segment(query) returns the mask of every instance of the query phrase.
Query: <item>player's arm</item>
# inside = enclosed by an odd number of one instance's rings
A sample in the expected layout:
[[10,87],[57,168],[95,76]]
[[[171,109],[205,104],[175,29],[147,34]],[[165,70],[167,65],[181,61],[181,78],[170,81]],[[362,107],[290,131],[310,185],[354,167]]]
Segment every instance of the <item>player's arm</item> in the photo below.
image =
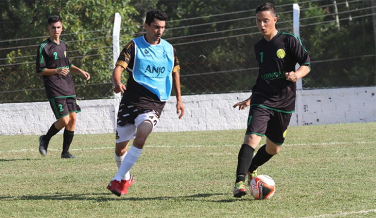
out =
[[67,68],[53,69],[45,68],[43,71],[39,72],[39,75],[44,76],[51,76],[57,74],[65,76],[69,73],[69,69]]
[[177,102],[176,104],[177,114],[179,114],[180,112],[179,119],[180,119],[183,117],[185,110],[182,100],[181,93],[180,76],[180,68],[179,66],[175,66],[172,73],[173,83],[173,87],[176,97]]
[[295,71],[288,72],[285,74],[286,78],[286,80],[288,80],[292,82],[295,82],[300,79],[306,76],[310,71],[310,70],[309,66],[305,65],[302,65]]
[[122,74],[123,72],[134,59],[135,50],[134,41],[132,40],[125,46],[120,54],[118,59],[115,65],[115,69],[113,71],[112,76],[113,86],[113,90],[115,93],[119,93],[119,92],[123,93],[126,89],[126,87],[121,81]]
[[[120,65],[117,65],[113,71],[112,77],[113,83],[113,87],[114,85],[113,91],[116,93],[120,93],[118,92],[124,93],[124,92],[126,89],[125,85],[122,83],[121,82],[121,77],[122,73],[124,70],[125,69],[124,66]],[[124,64],[126,64],[125,62]]]
[[87,72],[79,68],[72,64],[70,68],[71,72],[73,72],[81,75],[87,80],[91,79],[90,78],[90,74]]
[[243,101],[239,102],[234,105],[233,104],[233,108],[239,107],[239,110],[243,110],[251,104],[251,97],[249,97],[249,98]]
[[292,82],[295,82],[300,79],[306,76],[310,71],[311,70],[310,65],[310,57],[302,42],[297,36],[296,38],[292,38],[289,42],[291,52],[294,54],[295,59],[300,65],[300,67],[295,71],[287,72],[285,73],[286,79]]

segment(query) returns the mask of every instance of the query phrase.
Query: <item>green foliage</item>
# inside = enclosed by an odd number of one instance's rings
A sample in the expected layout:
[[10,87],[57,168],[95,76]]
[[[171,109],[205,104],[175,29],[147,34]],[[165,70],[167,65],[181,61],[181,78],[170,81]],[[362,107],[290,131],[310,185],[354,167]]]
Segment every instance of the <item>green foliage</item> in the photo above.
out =
[[[66,1],[55,0],[41,1],[33,0],[35,1],[8,1],[3,16],[7,22],[12,22],[11,19],[15,19],[20,20],[13,29],[15,31],[7,33],[3,38],[22,38],[27,37],[31,38],[36,37],[40,39],[34,45],[30,45],[30,40],[17,41],[11,44],[11,47],[16,47],[23,46],[22,50],[6,50],[6,63],[8,64],[1,73],[4,80],[4,84],[0,86],[0,94],[1,102],[10,102],[41,101],[45,100],[45,96],[42,79],[35,73],[35,61],[37,45],[48,37],[47,24],[48,17],[54,14],[60,15],[63,20],[63,33],[61,37],[68,45],[68,54],[73,64],[92,74],[89,82],[84,81],[79,75],[73,75],[76,86],[78,97],[87,99],[111,97],[112,93],[111,76],[113,64],[112,51],[112,30],[115,13],[119,13],[122,18],[122,30],[132,34],[138,30],[138,24],[131,20],[130,16],[137,15],[137,11],[129,5],[129,1],[113,1],[109,0],[103,1],[70,0]],[[12,88],[19,95],[15,96],[9,96],[6,92]],[[126,35],[121,38],[128,41],[133,37],[130,35]],[[45,38],[39,37],[46,34]]]
[[[64,27],[62,38],[69,46],[69,54],[74,64],[89,72],[92,77],[88,83],[77,75],[73,75],[79,97],[87,99],[112,97],[111,85],[112,59],[112,32],[114,15],[117,11],[122,17],[120,46],[122,47],[131,39],[144,33],[142,26],[146,11],[157,8],[166,12],[169,17],[164,37],[176,48],[181,67],[181,80],[183,94],[215,93],[249,91],[256,82],[258,65],[254,57],[253,45],[262,38],[255,23],[255,9],[263,0],[230,1],[214,0],[181,0],[177,1],[163,0],[86,0],[49,0],[45,1],[35,0],[9,0],[0,2],[1,19],[0,26],[0,39],[24,39],[22,40],[0,40],[0,102],[43,101],[45,97],[42,81],[35,73],[34,66],[37,45],[49,36],[46,27],[47,18],[54,13],[63,17]],[[301,19],[300,36],[311,57],[312,63],[312,72],[303,79],[304,88],[362,86],[376,86],[375,37],[373,26],[372,2],[367,0],[352,2],[337,1],[339,24],[336,23],[333,1],[316,1],[274,0],[278,17],[277,28],[283,31],[292,33],[292,4],[298,2],[301,9]],[[27,82],[22,78],[28,78]]]

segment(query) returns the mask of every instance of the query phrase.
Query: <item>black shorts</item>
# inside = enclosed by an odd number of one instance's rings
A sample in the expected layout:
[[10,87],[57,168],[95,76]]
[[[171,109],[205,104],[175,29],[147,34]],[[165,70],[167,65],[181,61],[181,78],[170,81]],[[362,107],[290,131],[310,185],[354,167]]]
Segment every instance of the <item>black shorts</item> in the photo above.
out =
[[263,107],[264,106],[251,106],[249,113],[248,120],[246,135],[255,134],[261,136],[265,136],[274,143],[278,145],[282,145],[285,139],[286,131],[291,119],[292,113],[281,112],[281,111]]
[[69,115],[69,113],[76,112],[76,113],[81,112],[81,109],[76,98],[77,97],[62,96],[61,97],[57,97],[49,99],[50,105],[53,111],[56,118],[57,119]]

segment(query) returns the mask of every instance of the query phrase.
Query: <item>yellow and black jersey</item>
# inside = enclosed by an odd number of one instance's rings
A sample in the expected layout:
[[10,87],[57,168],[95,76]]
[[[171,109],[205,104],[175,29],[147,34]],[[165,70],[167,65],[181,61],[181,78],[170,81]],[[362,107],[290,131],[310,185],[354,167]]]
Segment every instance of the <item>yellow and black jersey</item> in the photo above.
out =
[[[67,54],[67,46],[64,41],[60,40],[60,43],[58,44],[48,39],[39,45],[37,52],[36,65],[36,72],[40,73],[47,69],[51,69],[70,68],[72,64]],[[69,73],[65,76],[57,74],[49,76],[43,76],[44,83],[48,99],[59,97],[74,97],[76,96],[73,79],[72,80],[71,73]]]
[[270,41],[265,40],[264,38],[255,44],[254,48],[257,61],[259,65],[259,72],[256,84],[255,85],[252,90],[251,103],[253,105],[259,105],[267,108],[279,110],[280,111],[289,113],[295,111],[296,83],[286,80],[285,74],[286,72],[295,71],[295,66],[298,62],[299,65],[306,65],[310,67],[310,58],[304,46],[299,38],[294,35],[279,31]]

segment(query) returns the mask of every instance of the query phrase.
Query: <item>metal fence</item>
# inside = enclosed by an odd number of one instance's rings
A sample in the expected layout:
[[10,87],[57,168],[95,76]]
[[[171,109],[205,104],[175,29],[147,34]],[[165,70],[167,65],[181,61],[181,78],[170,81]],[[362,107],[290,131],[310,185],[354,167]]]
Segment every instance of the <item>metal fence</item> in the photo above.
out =
[[[193,19],[175,20],[169,21],[164,37],[176,48],[181,67],[181,82],[183,95],[216,93],[249,92],[257,79],[258,67],[254,54],[253,45],[262,38],[255,24],[254,10],[232,12],[214,16],[200,16]],[[371,1],[353,0],[347,8],[344,1],[338,3],[338,7],[345,9],[335,12],[333,4],[313,8],[308,4],[302,4],[300,35],[312,59],[312,71],[303,81],[303,89],[364,86],[376,86],[376,63],[375,50],[376,32],[374,28],[376,20],[375,7]],[[43,37],[6,40],[0,40],[0,53],[7,56],[0,56],[0,103],[46,101],[46,97],[42,79],[35,72],[35,56],[38,44],[43,41]],[[70,47],[69,54],[73,63],[87,71],[91,74],[91,81],[87,82],[77,75],[73,75],[78,97],[82,99],[92,99],[113,98],[111,77],[113,64],[111,35],[108,35],[109,29],[92,33],[93,40],[82,42],[73,34],[66,34],[62,36]],[[292,34],[292,5],[286,5],[278,8],[279,14],[278,29]],[[124,46],[130,39],[140,34],[136,34],[131,37],[123,37],[120,46]],[[79,49],[85,43],[87,49]],[[314,14],[318,11],[323,13]]]

